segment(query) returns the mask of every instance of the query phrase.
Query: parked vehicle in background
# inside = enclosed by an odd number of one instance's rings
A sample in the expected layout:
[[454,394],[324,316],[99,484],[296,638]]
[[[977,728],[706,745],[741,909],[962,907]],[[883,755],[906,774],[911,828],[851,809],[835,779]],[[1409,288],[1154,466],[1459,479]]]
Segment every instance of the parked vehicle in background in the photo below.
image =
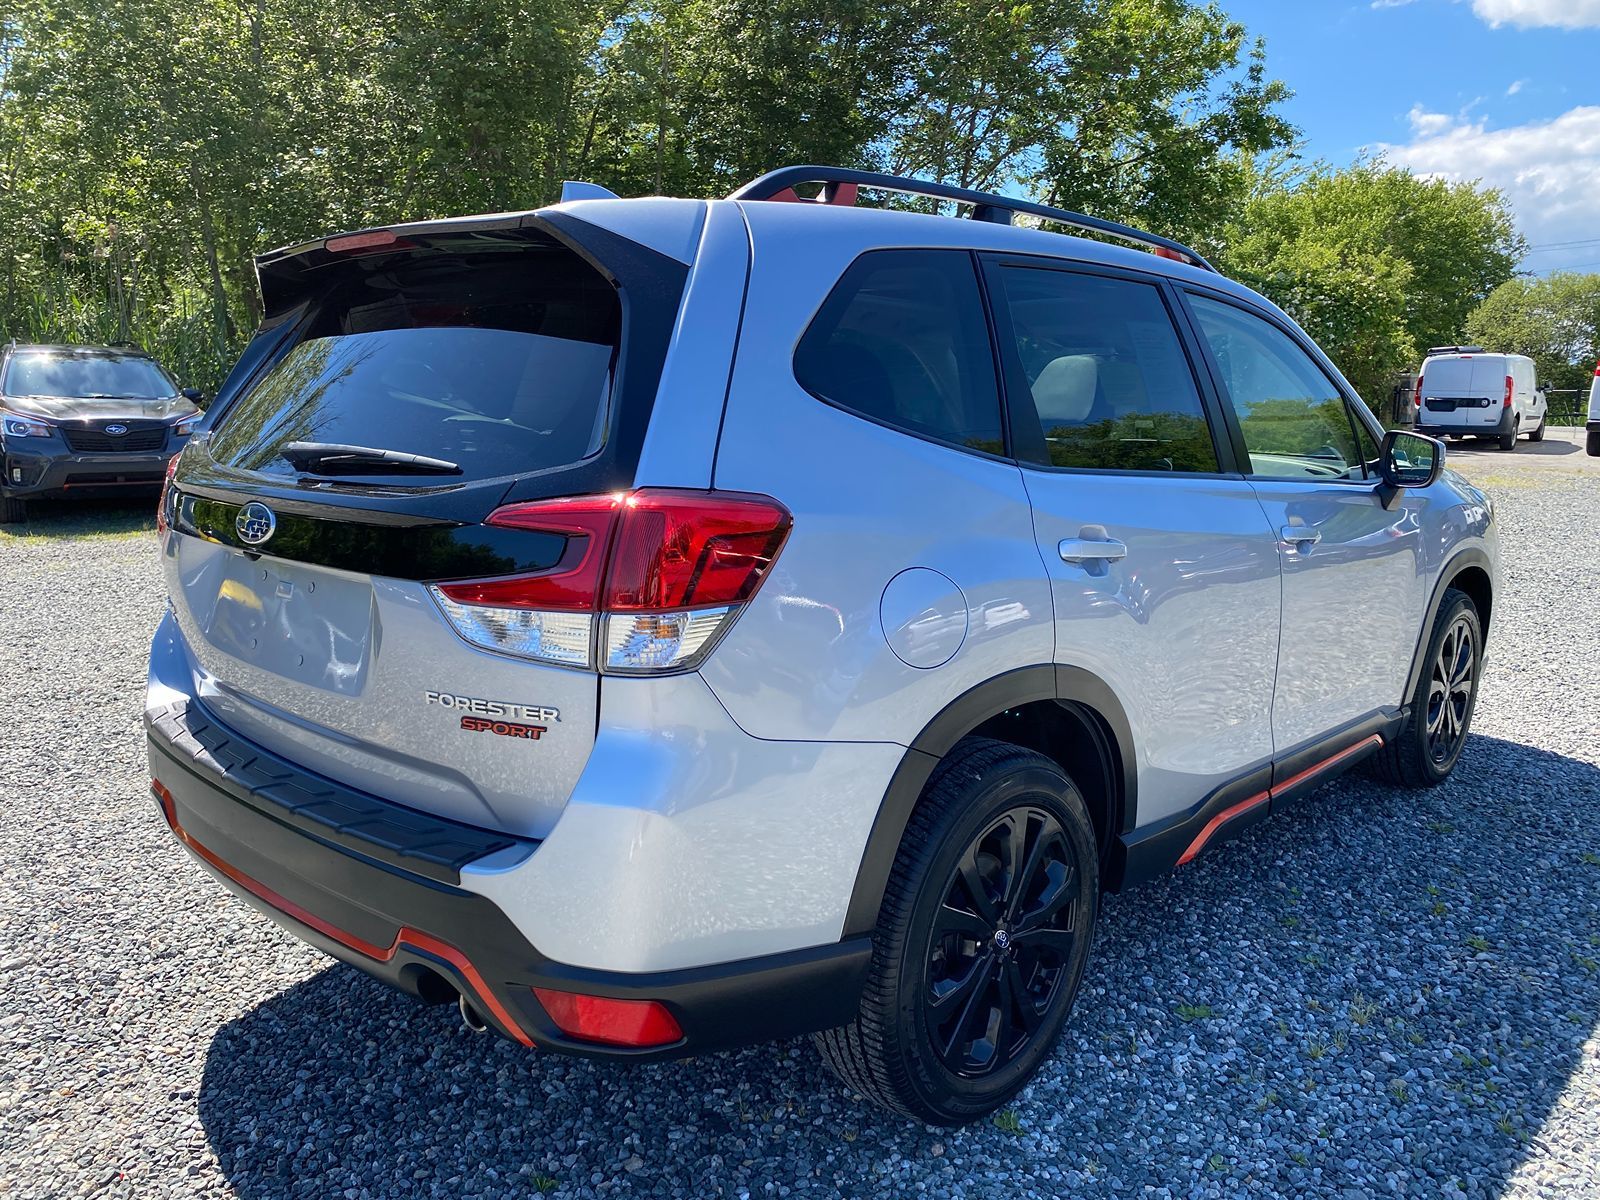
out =
[[1531,441],[1542,441],[1546,430],[1547,406],[1543,390],[1537,385],[1536,366],[1530,357],[1512,354],[1490,354],[1475,346],[1452,346],[1431,348],[1420,371],[1417,388],[1417,431],[1435,436],[1471,436],[1496,440],[1502,450],[1515,450],[1517,436],[1526,434]]
[[163,481],[169,461],[183,447],[201,417],[198,391],[182,388],[151,356],[132,348],[110,346],[36,345],[11,343],[0,354],[0,524],[25,520],[27,500],[126,494],[141,489],[154,494]]
[[[1100,896],[1179,866],[1364,759],[1397,784],[1429,787],[1449,776],[1469,728],[1492,610],[1498,535],[1485,494],[1449,471],[1438,440],[1383,429],[1329,361],[1285,313],[1174,242],[1124,226],[1004,197],[835,168],[799,166],[765,175],[724,200],[582,198],[533,212],[441,220],[329,237],[266,255],[258,265],[267,318],[175,469],[160,509],[169,604],[152,643],[146,714],[153,794],[175,837],[226,886],[316,947],[524,1045],[595,1056],[660,1059],[813,1031],[830,1066],[860,1094],[929,1122],[961,1123],[993,1110],[1022,1088],[1058,1040],[1087,962]],[[860,187],[955,200],[977,220],[851,206]],[[1140,248],[1009,225],[1018,211]]]
[[1591,388],[1589,399],[1586,426],[1586,451],[1589,456],[1600,457],[1600,363],[1597,363]]

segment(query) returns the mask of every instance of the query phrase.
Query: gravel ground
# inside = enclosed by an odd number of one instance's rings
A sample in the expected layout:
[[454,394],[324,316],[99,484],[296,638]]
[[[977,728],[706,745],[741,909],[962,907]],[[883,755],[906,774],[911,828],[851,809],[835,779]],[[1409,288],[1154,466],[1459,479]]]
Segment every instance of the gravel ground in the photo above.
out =
[[652,1068],[586,1064],[463,1032],[453,1009],[423,1007],[311,951],[226,896],[174,847],[148,798],[138,713],[147,637],[161,606],[152,538],[126,509],[45,513],[25,538],[1,535],[0,729],[0,1195],[316,1197],[684,1195],[1232,1196],[1600,1196],[1600,688],[1593,665],[1600,634],[1600,463],[1555,440],[1510,456],[1469,449],[1451,459],[1496,492],[1505,540],[1505,584],[1474,736],[1451,783],[1429,794],[1405,794],[1354,776],[1168,879],[1109,901],[1076,1016],[1054,1060],[1014,1107],[994,1122],[952,1133],[887,1118],[846,1095],[802,1041]]

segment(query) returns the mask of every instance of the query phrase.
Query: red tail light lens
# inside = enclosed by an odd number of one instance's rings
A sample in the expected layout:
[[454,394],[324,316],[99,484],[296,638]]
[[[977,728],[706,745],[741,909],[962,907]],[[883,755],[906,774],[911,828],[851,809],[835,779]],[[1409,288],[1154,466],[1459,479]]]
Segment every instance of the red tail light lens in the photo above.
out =
[[1507,375],[1505,381],[1503,407],[1508,408],[1512,405],[1514,389],[1514,377]]
[[182,452],[169,458],[165,472],[163,485],[158,502],[156,526],[158,533],[165,533],[169,525],[169,505],[172,499],[172,482]]
[[580,1040],[618,1046],[645,1047],[669,1045],[682,1039],[683,1034],[680,1026],[669,1010],[657,1001],[626,1000],[556,991],[537,987],[532,989],[551,1020],[567,1035]]
[[741,604],[753,595],[787,537],[792,521],[789,512],[771,498],[734,493],[700,493],[646,489],[627,496],[606,582],[606,610],[660,613],[682,609]]
[[[633,493],[551,500],[508,506],[493,513],[487,524],[563,535],[568,540],[560,561],[549,570],[525,575],[433,585],[435,596],[460,635],[483,648],[571,666],[591,667],[596,644],[607,671],[638,673],[687,668],[698,662],[760,585],[787,537],[793,521],[787,510],[769,497],[739,493],[643,488]],[[603,634],[595,640],[593,614],[599,614]]]
[[1416,406],[1420,408],[1422,404],[1422,392],[1424,379],[1424,375],[1419,375],[1417,381],[1414,396],[1414,402]]
[[621,494],[542,501],[499,508],[486,520],[487,525],[564,535],[569,539],[561,561],[550,570],[539,574],[439,585],[438,591],[460,604],[568,612],[594,612],[597,606],[611,534],[623,498]]

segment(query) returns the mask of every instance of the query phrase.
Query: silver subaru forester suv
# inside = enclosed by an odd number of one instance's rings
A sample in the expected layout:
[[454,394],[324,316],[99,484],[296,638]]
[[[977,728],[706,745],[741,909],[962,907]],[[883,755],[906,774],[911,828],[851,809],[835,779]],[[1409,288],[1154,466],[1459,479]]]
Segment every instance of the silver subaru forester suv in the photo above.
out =
[[[1496,527],[1488,498],[1449,471],[1439,442],[1382,429],[1333,365],[1282,312],[1173,241],[1080,214],[939,185],[829,167],[773,171],[725,200],[617,199],[588,184],[552,208],[334,235],[263,256],[258,266],[266,319],[168,478],[159,525],[170,604],[153,641],[146,715],[154,795],[176,838],[221,882],[313,946],[526,1046],[617,1058],[660,1059],[806,1033],[852,1088],[930,1123],[964,1123],[1005,1103],[1052,1052],[1084,970],[1100,896],[1184,864],[1362,760],[1405,786],[1437,785],[1454,767],[1470,723],[1495,596]],[[855,204],[859,190],[951,203],[973,219]]]

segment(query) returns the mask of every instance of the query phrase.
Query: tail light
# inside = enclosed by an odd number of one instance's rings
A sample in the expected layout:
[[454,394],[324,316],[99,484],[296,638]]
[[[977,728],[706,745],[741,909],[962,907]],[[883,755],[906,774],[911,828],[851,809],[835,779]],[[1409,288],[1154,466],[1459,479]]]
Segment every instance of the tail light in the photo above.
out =
[[700,661],[757,590],[782,547],[793,521],[786,509],[772,498],[741,493],[643,489],[632,493],[543,501],[507,506],[490,515],[487,524],[564,535],[567,547],[556,566],[535,574],[432,585],[439,606],[462,637],[480,647],[536,660],[621,674],[690,669]]
[[1419,374],[1416,384],[1414,395],[1414,403],[1419,409],[1422,404],[1422,392],[1424,380],[1424,376]]
[[1510,408],[1513,400],[1514,386],[1514,377],[1507,375],[1505,381],[1503,404],[1503,408]]
[[169,508],[172,502],[173,480],[181,453],[176,453],[169,459],[165,472],[164,479],[158,503],[156,524],[158,533],[164,533],[169,527]]

